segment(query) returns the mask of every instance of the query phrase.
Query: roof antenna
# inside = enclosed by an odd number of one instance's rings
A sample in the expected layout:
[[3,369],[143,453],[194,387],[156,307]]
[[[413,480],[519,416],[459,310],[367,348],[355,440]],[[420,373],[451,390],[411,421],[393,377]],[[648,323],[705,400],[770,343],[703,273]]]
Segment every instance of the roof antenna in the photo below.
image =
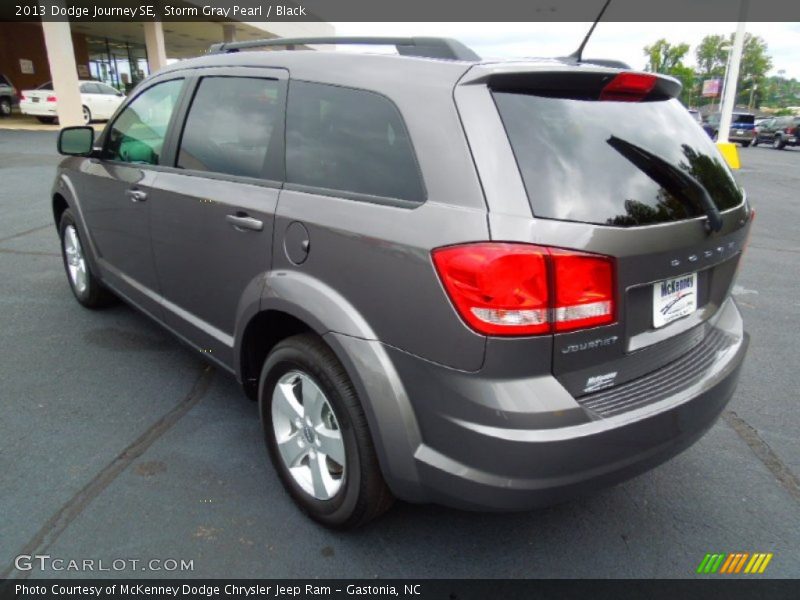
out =
[[602,18],[611,1],[612,0],[606,0],[605,3],[577,50],[566,58],[572,59],[577,63],[582,62],[582,54],[585,47],[593,33],[594,30],[598,23]]

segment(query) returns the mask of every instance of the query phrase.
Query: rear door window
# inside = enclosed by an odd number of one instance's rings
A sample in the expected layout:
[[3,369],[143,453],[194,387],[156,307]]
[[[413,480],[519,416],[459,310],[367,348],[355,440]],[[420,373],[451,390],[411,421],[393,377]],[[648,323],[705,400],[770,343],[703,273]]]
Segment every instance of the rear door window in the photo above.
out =
[[675,221],[703,215],[702,209],[671,193],[662,187],[615,149],[609,142],[617,138],[638,146],[679,168],[699,181],[708,191],[719,210],[733,208],[742,202],[741,192],[710,138],[677,100],[641,102],[592,101],[545,97],[523,93],[494,91],[493,95],[520,170],[534,215],[538,217],[624,227]]
[[386,97],[372,92],[328,85],[294,81],[290,83],[287,115],[286,154],[287,182],[324,190],[377,197],[399,199],[417,203],[424,201],[424,190],[416,159],[406,127],[398,110]]
[[[177,166],[189,170],[214,172],[238,176],[261,177],[268,176],[266,163],[271,145],[275,145],[275,151],[280,152],[282,129],[278,127],[282,121],[281,84],[278,80],[238,77],[205,77],[201,81],[194,97],[184,128],[178,155]],[[278,179],[281,175],[274,173],[269,178]]]

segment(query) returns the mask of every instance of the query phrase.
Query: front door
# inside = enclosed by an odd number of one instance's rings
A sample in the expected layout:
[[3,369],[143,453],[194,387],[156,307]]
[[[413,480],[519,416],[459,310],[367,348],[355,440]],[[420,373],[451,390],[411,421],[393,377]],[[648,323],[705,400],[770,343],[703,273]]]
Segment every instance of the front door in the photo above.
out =
[[188,107],[181,136],[177,143],[173,168],[159,173],[150,199],[154,257],[162,290],[165,320],[167,324],[218,362],[229,368],[233,363],[233,346],[237,322],[249,299],[257,302],[263,285],[265,272],[270,268],[273,221],[282,177],[283,129],[286,82],[286,71],[267,69],[208,69],[193,80],[193,99]]
[[89,160],[81,177],[85,179],[80,200],[80,205],[97,254],[103,278],[116,290],[152,314],[160,317],[159,287],[152,255],[150,231],[150,197],[157,174],[155,170],[162,160],[164,142],[183,83],[181,78],[154,84],[137,95],[118,117],[104,136],[101,158]]

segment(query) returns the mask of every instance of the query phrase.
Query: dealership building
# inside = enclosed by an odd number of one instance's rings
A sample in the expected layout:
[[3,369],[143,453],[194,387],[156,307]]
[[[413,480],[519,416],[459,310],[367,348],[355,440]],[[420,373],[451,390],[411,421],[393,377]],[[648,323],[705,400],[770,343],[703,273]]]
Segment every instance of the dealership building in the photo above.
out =
[[208,21],[184,22],[31,22],[0,22],[0,71],[18,90],[31,89],[49,81],[53,81],[59,119],[62,125],[82,124],[82,115],[78,79],[91,79],[104,82],[125,93],[143,78],[167,64],[167,60],[187,58],[202,55],[212,43],[282,37],[332,36],[334,27],[326,22],[249,22],[210,17]]

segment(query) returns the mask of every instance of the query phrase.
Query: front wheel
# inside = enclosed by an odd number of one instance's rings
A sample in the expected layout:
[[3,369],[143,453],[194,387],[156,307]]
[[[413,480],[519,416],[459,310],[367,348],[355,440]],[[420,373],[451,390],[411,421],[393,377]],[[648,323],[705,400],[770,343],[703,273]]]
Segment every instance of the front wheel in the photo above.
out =
[[114,297],[100,282],[93,273],[85,255],[84,246],[71,211],[67,208],[61,216],[59,231],[61,241],[62,257],[69,284],[74,295],[80,304],[87,308],[99,308],[109,305],[114,301]]
[[347,529],[359,526],[378,516],[391,506],[393,499],[383,479],[362,406],[347,374],[330,348],[317,335],[303,334],[288,338],[278,344],[268,356],[261,373],[259,388],[259,406],[265,438],[272,462],[285,488],[299,507],[313,519],[331,528]]

